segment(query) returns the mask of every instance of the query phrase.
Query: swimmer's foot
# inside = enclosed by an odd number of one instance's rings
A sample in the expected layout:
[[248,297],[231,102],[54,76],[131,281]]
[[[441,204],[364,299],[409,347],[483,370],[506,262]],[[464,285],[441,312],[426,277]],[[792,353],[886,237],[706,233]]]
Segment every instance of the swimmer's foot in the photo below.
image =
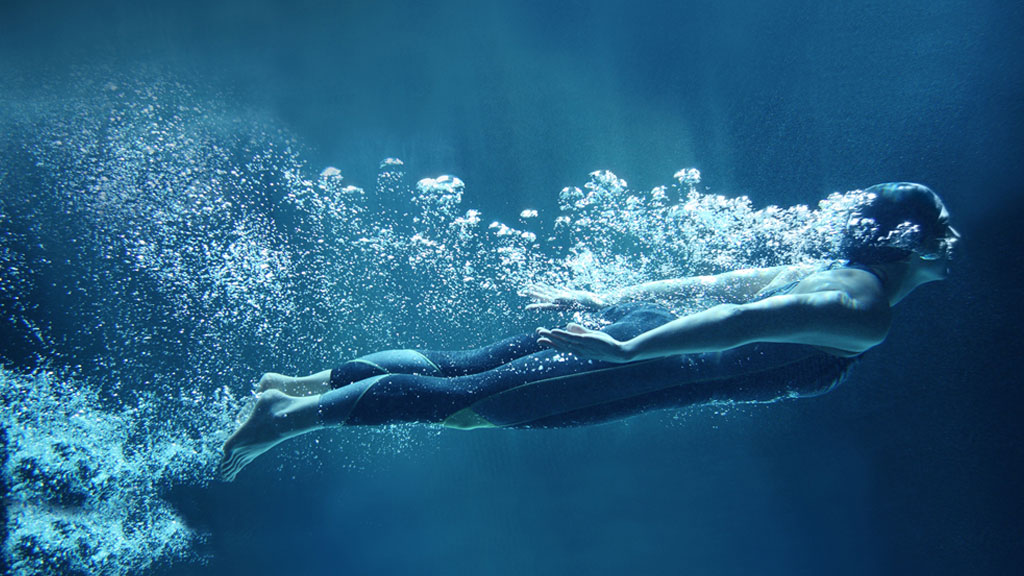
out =
[[310,397],[298,398],[286,395],[278,390],[271,389],[261,394],[249,418],[225,443],[223,449],[223,456],[219,469],[222,479],[229,482],[234,480],[241,470],[259,456],[284,440],[318,428],[318,409],[319,397]]
[[278,390],[292,396],[304,396],[323,393],[330,390],[329,382],[330,371],[304,377],[293,377],[275,373],[264,373],[257,384],[257,391],[262,392],[273,389]]

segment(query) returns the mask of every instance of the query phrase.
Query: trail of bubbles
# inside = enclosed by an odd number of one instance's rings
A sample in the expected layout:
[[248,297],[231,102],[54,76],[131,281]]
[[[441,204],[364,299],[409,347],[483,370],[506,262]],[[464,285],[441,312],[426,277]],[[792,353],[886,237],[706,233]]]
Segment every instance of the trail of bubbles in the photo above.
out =
[[[652,280],[835,257],[836,242],[859,192],[831,195],[816,207],[754,208],[749,199],[700,193],[697,169],[680,170],[673,183],[640,193],[609,171],[594,172],[586,184],[561,190],[555,218],[527,208],[516,225],[487,221],[481,211],[461,206],[466,185],[453,175],[406,182],[406,165],[396,158],[382,162],[374,190],[347,185],[340,170],[307,168],[288,136],[237,116],[178,83],[150,80],[83,81],[77,92],[24,102],[2,126],[20,145],[3,144],[0,166],[0,308],[8,318],[11,343],[0,352],[25,369],[2,373],[9,455],[5,471],[21,521],[12,525],[7,557],[30,574],[47,571],[128,573],[165,558],[182,558],[198,536],[185,529],[161,495],[168,485],[204,483],[211,477],[225,432],[234,427],[240,401],[260,371],[312,372],[359,353],[390,347],[466,348],[565,317],[524,315],[518,291],[534,282],[601,291]],[[30,370],[34,358],[71,374],[58,378]],[[699,300],[664,303],[680,313],[702,306]],[[390,447],[401,450],[409,435],[396,434]]]
[[[715,273],[751,267],[766,267],[838,259],[840,254],[839,242],[846,228],[850,210],[864,200],[864,192],[832,193],[813,210],[803,205],[786,208],[771,206],[756,210],[747,196],[731,198],[696,191],[701,175],[695,168],[678,171],[676,185],[656,187],[647,193],[633,192],[625,181],[608,171],[593,172],[584,188],[567,187],[559,195],[560,214],[554,221],[552,229],[541,235],[547,239],[530,251],[518,246],[515,254],[529,263],[506,278],[513,284],[526,285],[539,282],[600,292],[649,281]],[[691,312],[706,305],[699,299],[686,302],[667,301],[659,302],[679,313]],[[520,231],[500,225],[500,234],[512,238]]]
[[[18,375],[0,368],[0,396],[6,409],[0,415],[7,455],[3,473],[7,482],[8,534],[4,550],[14,574],[139,574],[157,561],[198,560],[192,546],[203,537],[189,528],[175,510],[160,497],[174,483],[203,483],[207,472],[206,454],[210,451],[209,438],[184,434],[160,412],[160,402],[145,402],[117,410],[103,409],[96,392],[71,377],[41,371],[31,375]],[[226,414],[236,401],[223,391],[202,414],[204,426],[225,426],[227,419],[211,420],[217,413]]]

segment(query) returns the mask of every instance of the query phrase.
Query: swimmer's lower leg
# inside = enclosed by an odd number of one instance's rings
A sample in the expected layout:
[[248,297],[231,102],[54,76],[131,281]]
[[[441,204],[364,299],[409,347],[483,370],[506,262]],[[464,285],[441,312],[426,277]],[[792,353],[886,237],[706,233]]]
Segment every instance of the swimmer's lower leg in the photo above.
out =
[[440,375],[447,377],[456,377],[482,373],[496,368],[524,357],[544,350],[533,334],[521,334],[486,346],[470,350],[452,351],[422,351],[421,353],[439,368]]
[[356,407],[368,390],[387,374],[379,374],[331,390],[319,396],[318,403],[318,417],[319,423],[325,426],[330,425],[343,425],[348,424],[350,418]]
[[372,377],[390,374],[416,374],[436,376],[442,375],[440,370],[432,360],[422,353],[414,350],[403,349],[383,351],[371,354],[354,359],[330,371],[329,378],[329,389],[336,389]]
[[371,377],[331,391],[321,395],[319,403],[321,423],[325,425],[386,425],[396,423],[440,423],[453,413],[467,406],[471,399],[473,385],[465,379],[457,379],[404,374],[388,374]]
[[457,351],[447,351],[400,349],[383,351],[356,358],[334,369],[330,377],[330,388],[335,389],[371,377],[390,374],[418,375],[440,377],[456,377],[483,373],[518,359],[543,350],[532,334],[523,334],[477,349]]

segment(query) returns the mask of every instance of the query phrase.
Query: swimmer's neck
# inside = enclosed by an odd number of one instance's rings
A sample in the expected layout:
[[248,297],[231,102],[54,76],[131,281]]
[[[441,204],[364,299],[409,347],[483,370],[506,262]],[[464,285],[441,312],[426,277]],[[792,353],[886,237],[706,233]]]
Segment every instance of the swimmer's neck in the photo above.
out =
[[894,306],[918,287],[927,283],[943,279],[947,276],[945,266],[939,267],[932,261],[926,261],[915,255],[908,260],[891,263],[874,265],[868,267],[878,276],[881,281],[890,306]]

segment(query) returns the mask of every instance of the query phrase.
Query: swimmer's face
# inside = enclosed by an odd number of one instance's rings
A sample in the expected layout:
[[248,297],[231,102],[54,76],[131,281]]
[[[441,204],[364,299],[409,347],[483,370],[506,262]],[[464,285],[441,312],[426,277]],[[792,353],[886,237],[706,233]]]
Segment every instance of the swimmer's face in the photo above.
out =
[[941,233],[922,245],[917,252],[915,258],[920,260],[923,269],[931,276],[936,279],[948,278],[950,265],[956,257],[961,236],[959,232],[949,224],[949,213],[943,205],[938,221],[940,225]]

